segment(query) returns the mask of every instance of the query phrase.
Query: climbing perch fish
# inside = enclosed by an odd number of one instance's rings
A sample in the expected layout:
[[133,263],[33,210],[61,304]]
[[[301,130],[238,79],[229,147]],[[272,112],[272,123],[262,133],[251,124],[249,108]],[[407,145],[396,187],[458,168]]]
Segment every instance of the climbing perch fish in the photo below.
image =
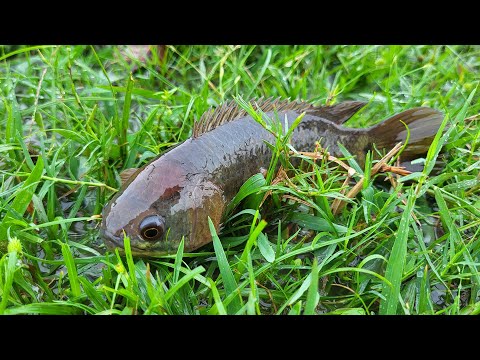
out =
[[[272,154],[265,141],[274,143],[274,136],[251,117],[238,105],[232,101],[204,114],[195,124],[192,137],[133,172],[104,209],[100,232],[108,248],[123,248],[123,232],[130,237],[132,253],[138,256],[153,256],[176,252],[181,239],[185,238],[185,251],[192,251],[212,241],[208,223],[208,215],[218,231],[226,206],[246,180],[262,168],[268,168]],[[303,102],[262,100],[251,102],[255,109],[260,109],[272,118],[287,119],[289,127],[305,111],[305,116],[293,132],[291,142],[296,151],[311,151],[319,139],[333,156],[342,156],[337,143],[343,144],[362,163],[366,152],[375,144],[378,149],[390,149],[397,143],[406,139],[407,131],[404,124],[408,125],[410,132],[408,145],[402,155],[402,160],[414,159],[426,153],[444,117],[441,112],[427,107],[419,107],[404,111],[374,126],[364,129],[348,128],[341,125],[366,104],[358,101],[345,102],[331,106],[316,106]]]

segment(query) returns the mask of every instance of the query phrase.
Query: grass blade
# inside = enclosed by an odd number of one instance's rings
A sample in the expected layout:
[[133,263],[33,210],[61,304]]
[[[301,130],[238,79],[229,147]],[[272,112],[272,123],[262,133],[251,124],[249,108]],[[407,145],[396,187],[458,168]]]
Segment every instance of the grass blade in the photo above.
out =
[[31,201],[36,188],[43,172],[44,165],[42,157],[38,157],[36,164],[30,175],[28,177],[17,192],[8,212],[6,214],[0,223],[0,251],[6,251],[7,230],[9,226],[9,221],[15,219],[14,213],[21,215],[23,215]]
[[[266,220],[261,220],[255,228],[251,232],[241,256],[239,262],[237,266],[237,280],[244,273],[246,266],[248,258],[248,254],[250,254],[253,245],[260,234],[267,224]],[[253,220],[252,225],[254,225],[258,216],[258,209],[256,215]]]
[[131,100],[133,84],[134,82],[132,73],[130,73],[127,83],[127,89],[125,95],[124,105],[123,109],[122,120],[120,130],[119,144],[121,149],[122,159],[126,159],[127,147],[126,149],[127,143],[127,131],[129,126],[129,122],[131,105]]
[[296,302],[291,308],[288,313],[288,315],[300,315],[301,313],[302,303],[301,299],[300,301]]
[[8,254],[8,261],[5,267],[5,282],[2,291],[2,298],[0,304],[0,314],[4,314],[8,303],[10,291],[13,284],[14,274],[17,268],[16,264],[17,262],[17,252],[13,251]]
[[219,315],[227,315],[227,313],[220,298],[220,296],[217,288],[216,287],[215,282],[209,278],[208,278],[211,288],[212,293],[216,307],[217,310]]
[[178,247],[174,265],[175,265],[173,275],[173,283],[177,283],[179,278],[180,270],[182,263],[183,256],[184,250],[184,237],[182,237],[182,239]]
[[103,299],[99,292],[87,279],[82,276],[79,276],[78,279],[81,284],[84,291],[87,295],[89,299],[93,304],[95,307],[97,311],[103,311],[108,309],[109,307],[108,303]]
[[311,278],[310,284],[305,305],[304,315],[315,315],[315,310],[318,304],[320,297],[318,291],[318,272],[317,268],[318,266],[316,257],[312,265],[312,269],[310,274]]
[[61,243],[61,249],[65,264],[67,268],[70,285],[73,297],[77,297],[81,295],[81,291],[78,276],[76,265],[72,254],[69,245],[66,243]]
[[[227,296],[237,291],[237,284],[235,280],[234,276],[227,259],[221,243],[216,232],[213,222],[208,217],[210,231],[212,235],[214,248],[218,264],[220,271],[225,287],[226,294]],[[231,301],[227,307],[229,314],[233,314],[237,312],[241,308],[240,295]]]
[[345,309],[337,309],[331,312],[326,313],[325,315],[366,315],[366,313],[364,309],[362,308],[347,308]]
[[196,276],[201,273],[205,271],[205,269],[203,266],[199,266],[188,273],[184,276],[172,287],[165,293],[165,300],[167,300],[171,298],[180,288],[191,280]]
[[257,173],[251,177],[242,185],[237,193],[227,206],[226,214],[227,214],[232,210],[244,199],[248,196],[255,193],[259,191],[261,187],[265,185],[266,181],[264,177],[261,173]]
[[59,302],[49,303],[46,302],[42,303],[33,303],[9,309],[4,313],[11,315],[28,314],[51,315],[68,315],[79,314],[80,309],[87,310],[85,306],[78,306],[81,304],[76,304],[65,302]]
[[407,242],[409,231],[409,225],[412,220],[411,214],[416,198],[412,187],[409,192],[409,196],[403,213],[395,240],[389,257],[385,274],[385,278],[391,283],[391,286],[385,283],[383,285],[382,293],[386,299],[380,299],[380,308],[379,313],[382,315],[391,315],[396,314],[400,293],[401,282],[404,270],[407,251]]
[[262,233],[259,233],[258,238],[258,246],[261,253],[266,260],[271,263],[275,260],[275,252],[272,247],[266,236]]
[[128,271],[129,275],[130,283],[134,288],[138,288],[138,285],[136,277],[134,261],[133,260],[133,256],[131,250],[130,238],[124,234],[124,244],[125,256],[127,263]]
[[417,281],[419,289],[418,292],[418,314],[429,314],[433,313],[433,310],[430,298],[429,284],[428,277],[428,266],[427,264],[421,273],[421,278]]

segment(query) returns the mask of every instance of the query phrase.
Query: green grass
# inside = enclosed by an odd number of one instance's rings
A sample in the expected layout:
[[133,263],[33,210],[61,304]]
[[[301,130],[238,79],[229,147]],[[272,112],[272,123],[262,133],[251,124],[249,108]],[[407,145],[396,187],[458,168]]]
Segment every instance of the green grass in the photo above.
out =
[[[479,94],[480,46],[168,46],[163,63],[155,54],[144,63],[126,60],[115,46],[0,46],[0,314],[476,314],[480,313],[480,133],[476,116],[480,111]],[[347,170],[326,161],[303,157],[303,166],[295,169],[290,162],[288,134],[277,133],[271,165],[266,176],[256,175],[246,182],[228,208],[222,231],[217,235],[212,225],[212,243],[192,253],[183,253],[183,241],[178,253],[153,259],[133,258],[127,241],[125,256],[106,251],[98,232],[101,209],[119,186],[119,173],[126,168],[137,167],[190,136],[193,122],[208,108],[235,97],[240,101],[263,96],[309,100],[318,105],[349,100],[368,100],[369,104],[346,124],[355,127],[371,126],[392,114],[416,106],[430,106],[446,113],[446,134],[439,133],[426,156],[424,171],[398,180],[393,187],[384,174],[366,175],[360,192],[353,200],[344,197],[364,172],[347,153],[343,160],[358,171],[351,182],[345,182]],[[337,198],[347,203],[336,215],[330,209]],[[285,168],[289,179],[277,178],[277,163]],[[444,164],[441,173],[433,172],[437,160]],[[368,160],[365,168],[371,169],[376,161]]]

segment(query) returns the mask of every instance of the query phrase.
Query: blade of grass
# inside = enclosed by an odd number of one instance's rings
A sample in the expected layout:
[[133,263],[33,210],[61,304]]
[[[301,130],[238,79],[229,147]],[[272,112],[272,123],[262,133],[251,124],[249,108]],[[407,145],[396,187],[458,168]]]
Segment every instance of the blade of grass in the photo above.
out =
[[92,302],[95,307],[97,311],[103,311],[108,309],[109,307],[108,303],[103,299],[99,292],[87,279],[82,276],[79,276],[78,279],[81,284],[84,291],[88,297],[88,299]]
[[[237,292],[237,284],[224,251],[221,243],[216,232],[215,227],[209,216],[208,218],[210,231],[212,236],[214,248],[218,264],[220,271],[225,287],[226,294],[227,296],[236,292]],[[227,307],[228,313],[233,314],[237,312],[241,307],[241,299],[239,291],[238,295],[234,297],[234,298]]]
[[405,206],[397,233],[388,261],[385,273],[385,277],[391,284],[391,286],[385,283],[383,284],[382,293],[385,297],[385,300],[381,299],[379,313],[381,315],[394,315],[396,312],[399,300],[401,283],[402,280],[407,252],[407,243],[409,231],[410,221],[413,221],[411,214],[415,201],[416,197],[412,186],[409,191],[409,194],[406,207]]
[[260,232],[258,236],[258,246],[260,251],[262,255],[265,259],[266,260],[271,263],[275,260],[275,252],[272,247],[268,239],[264,234]]
[[61,249],[65,264],[67,268],[68,273],[68,277],[73,297],[79,297],[81,294],[80,284],[79,283],[77,270],[75,262],[69,246],[67,243],[61,243]]
[[179,278],[180,270],[182,263],[183,256],[184,250],[184,237],[182,237],[181,241],[178,247],[174,265],[175,265],[173,275],[173,283],[177,283]]
[[125,256],[127,263],[128,270],[129,276],[129,284],[135,289],[139,288],[138,287],[135,270],[135,265],[133,260],[133,256],[131,250],[130,238],[124,233],[124,246]]
[[31,201],[36,188],[43,172],[43,161],[42,157],[38,157],[36,165],[28,177],[17,192],[15,198],[12,203],[9,210],[0,223],[0,252],[6,250],[6,246],[8,222],[16,218],[13,214],[16,213],[20,215],[23,215]]
[[122,120],[120,130],[119,142],[121,153],[122,159],[126,159],[127,149],[127,131],[129,126],[129,122],[131,105],[131,100],[133,84],[134,82],[132,73],[130,73],[127,83],[127,89],[125,95],[124,105],[123,109]]
[[172,287],[165,293],[165,300],[167,301],[183,286],[199,274],[205,271],[205,269],[203,266],[199,266],[192,270],[184,276]]
[[317,259],[315,258],[312,265],[310,286],[309,287],[305,304],[304,315],[314,315],[316,307],[318,304],[320,297],[318,291],[318,273],[317,268],[318,266]]
[[[251,229],[250,235],[248,239],[243,252],[238,263],[237,268],[237,281],[244,272],[246,267],[248,255],[251,251],[253,245],[260,234],[267,224],[266,220],[261,220],[258,224],[253,230]],[[253,227],[255,223],[258,215],[258,209],[256,215],[253,220],[252,225]]]
[[69,303],[65,302],[61,302],[49,303],[45,302],[43,303],[33,303],[9,309],[6,310],[5,314],[10,315],[28,314],[51,315],[69,315],[78,314],[80,309],[78,308],[78,304]]
[[288,315],[300,315],[302,306],[302,302],[301,300],[297,302],[291,307],[291,308],[288,313]]
[[210,284],[212,293],[217,310],[218,314],[221,315],[227,315],[227,313],[224,306],[222,302],[217,288],[216,287],[215,283],[212,279],[208,278],[208,280]]
[[419,283],[418,298],[418,314],[433,314],[433,308],[431,303],[430,296],[428,276],[428,265],[426,265],[421,274],[422,274],[420,279],[416,282]]
[[451,264],[455,255],[455,243],[459,241],[460,235],[452,219],[445,201],[442,196],[441,191],[437,188],[434,189],[435,195],[435,199],[439,208],[440,216],[443,223],[449,232],[448,241],[444,244],[448,246],[446,252],[449,256]]
[[5,282],[2,291],[2,298],[0,304],[0,315],[5,313],[6,308],[8,304],[9,297],[11,289],[13,284],[14,274],[17,269],[17,251],[13,251],[8,254],[8,261],[5,267]]

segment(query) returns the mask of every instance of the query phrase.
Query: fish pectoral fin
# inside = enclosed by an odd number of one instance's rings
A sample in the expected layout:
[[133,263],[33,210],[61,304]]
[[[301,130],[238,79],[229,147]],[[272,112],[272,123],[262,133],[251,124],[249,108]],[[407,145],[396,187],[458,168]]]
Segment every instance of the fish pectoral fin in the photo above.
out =
[[130,179],[132,175],[138,171],[138,169],[136,168],[129,168],[124,170],[119,174],[119,176],[121,181],[121,185],[123,185]]
[[316,108],[311,113],[315,115],[323,118],[333,122],[338,125],[342,124],[352,117],[355,114],[363,107],[368,103],[360,101],[345,101],[338,104],[330,106],[324,106]]

